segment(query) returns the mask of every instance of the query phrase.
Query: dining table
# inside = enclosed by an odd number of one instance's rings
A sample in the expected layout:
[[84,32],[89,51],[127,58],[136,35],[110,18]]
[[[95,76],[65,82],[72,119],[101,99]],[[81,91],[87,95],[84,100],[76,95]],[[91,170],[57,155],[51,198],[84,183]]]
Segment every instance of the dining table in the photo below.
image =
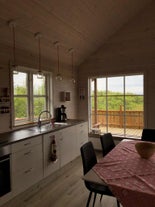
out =
[[148,159],[141,158],[139,154],[138,154],[136,150],[135,145],[140,140],[133,140],[129,141],[122,141],[116,145],[114,149],[110,151],[107,155],[100,159],[98,161],[90,171],[82,177],[84,180],[96,183],[103,185],[108,185],[114,196],[116,197],[123,207],[155,207],[155,154]]

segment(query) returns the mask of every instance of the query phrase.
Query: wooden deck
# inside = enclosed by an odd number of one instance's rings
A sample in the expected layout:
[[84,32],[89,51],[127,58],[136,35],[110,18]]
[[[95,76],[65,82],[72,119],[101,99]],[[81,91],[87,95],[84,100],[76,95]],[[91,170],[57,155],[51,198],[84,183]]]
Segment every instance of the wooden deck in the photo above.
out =
[[[112,127],[108,127],[108,132],[110,132],[114,135],[120,137],[128,137],[126,138],[130,137],[128,138],[132,137],[135,138],[140,139],[142,134],[142,129],[135,129],[127,128],[124,134],[124,129],[122,128]],[[99,126],[99,127],[94,128],[90,129],[92,130],[92,133],[96,134],[107,133],[107,131],[106,127]]]

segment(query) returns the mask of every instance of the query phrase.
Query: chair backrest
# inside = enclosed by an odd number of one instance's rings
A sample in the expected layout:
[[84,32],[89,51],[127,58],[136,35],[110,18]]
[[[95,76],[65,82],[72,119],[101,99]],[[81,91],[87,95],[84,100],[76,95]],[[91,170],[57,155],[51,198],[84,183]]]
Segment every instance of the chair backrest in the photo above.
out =
[[80,148],[82,160],[83,166],[83,171],[85,175],[97,162],[97,159],[94,148],[92,142],[90,142],[90,141],[86,143]]
[[148,141],[155,142],[155,129],[150,129],[144,128],[142,132],[141,140],[146,141]]
[[101,134],[100,139],[102,148],[102,152],[103,156],[104,156],[110,152],[115,146],[115,144],[111,133],[106,133],[102,135]]

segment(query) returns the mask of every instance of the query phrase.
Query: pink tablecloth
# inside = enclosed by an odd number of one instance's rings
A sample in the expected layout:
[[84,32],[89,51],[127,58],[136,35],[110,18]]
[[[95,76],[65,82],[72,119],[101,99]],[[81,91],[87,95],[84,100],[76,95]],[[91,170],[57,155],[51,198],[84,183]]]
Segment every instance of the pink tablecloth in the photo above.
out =
[[113,193],[118,199],[124,207],[155,207],[155,154],[148,160],[140,158],[138,154],[135,149],[135,145],[136,141],[128,141],[126,142],[122,142],[117,145],[113,150],[96,164],[93,169],[99,176],[102,179],[106,182]]

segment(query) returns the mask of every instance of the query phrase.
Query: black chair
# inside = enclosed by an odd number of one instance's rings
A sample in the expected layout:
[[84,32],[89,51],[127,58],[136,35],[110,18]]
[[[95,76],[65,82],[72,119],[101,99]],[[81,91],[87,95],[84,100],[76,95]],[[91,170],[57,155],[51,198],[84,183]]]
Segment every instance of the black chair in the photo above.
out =
[[155,142],[155,129],[152,129],[144,128],[142,132],[141,140],[144,141],[148,141]]
[[[84,176],[97,162],[97,160],[94,148],[92,142],[87,142],[80,148],[82,160],[83,166],[83,170]],[[109,188],[105,185],[106,186],[102,185],[93,183],[92,182],[84,181],[85,183],[86,188],[90,191],[89,196],[88,198],[86,207],[88,207],[92,196],[92,193],[94,193],[93,206],[94,207],[96,198],[97,193],[98,194],[102,195],[101,196],[100,202],[103,194],[104,195],[113,196],[113,195]],[[118,201],[117,200],[117,205],[118,207],[120,206]]]
[[104,156],[110,152],[115,146],[115,144],[111,133],[105,133],[105,134],[100,136],[100,139],[102,148],[102,152],[103,156]]

